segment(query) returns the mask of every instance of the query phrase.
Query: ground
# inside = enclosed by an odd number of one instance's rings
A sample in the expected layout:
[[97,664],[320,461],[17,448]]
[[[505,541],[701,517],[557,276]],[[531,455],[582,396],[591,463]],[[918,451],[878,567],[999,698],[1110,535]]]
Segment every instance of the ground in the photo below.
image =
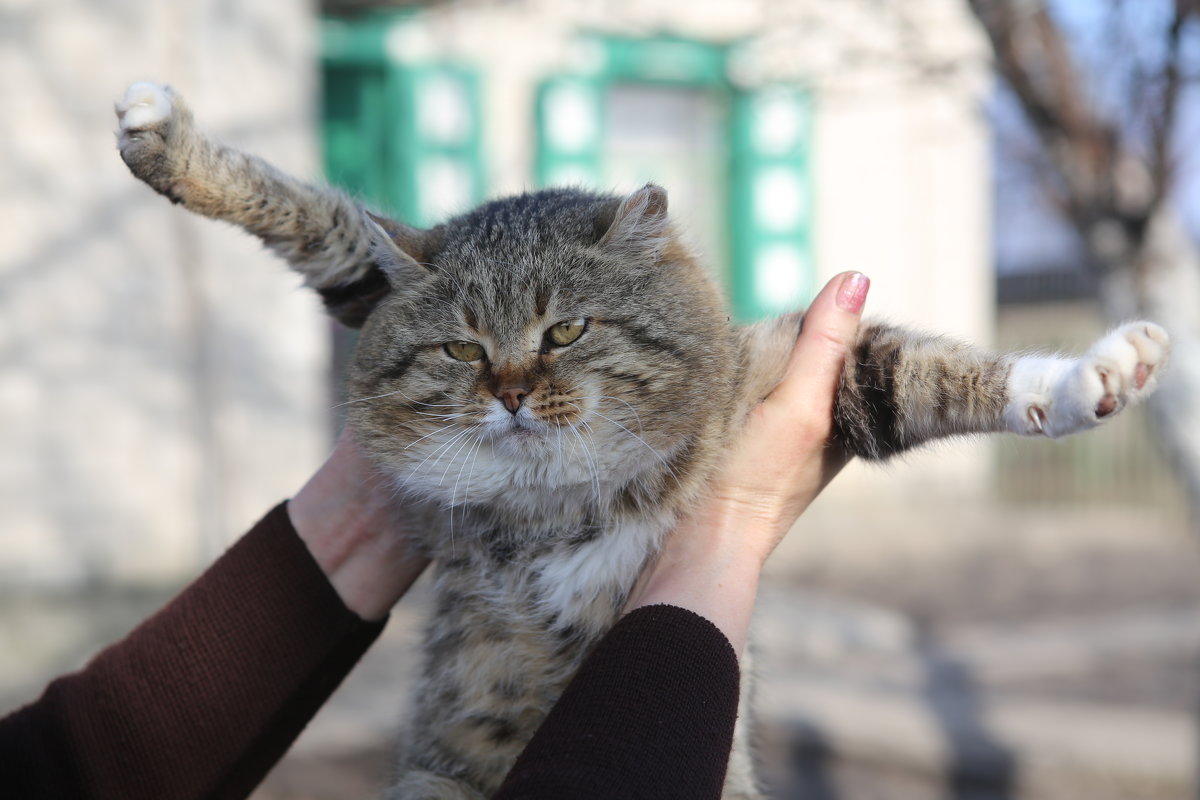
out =
[[[865,515],[850,528],[835,514],[814,513],[777,556],[764,583],[756,622],[754,658],[759,747],[772,796],[784,800],[1179,800],[1195,797],[1196,743],[1192,720],[1200,703],[1200,555],[1183,524],[1125,507],[1076,512],[979,508],[906,516],[905,523]],[[319,800],[373,796],[385,782],[420,630],[424,588],[399,607],[384,635],[257,793],[254,800]],[[89,599],[9,597],[0,604],[0,701],[8,708],[34,695],[43,677],[73,666],[91,649],[113,638],[162,601],[161,593],[103,592]]]

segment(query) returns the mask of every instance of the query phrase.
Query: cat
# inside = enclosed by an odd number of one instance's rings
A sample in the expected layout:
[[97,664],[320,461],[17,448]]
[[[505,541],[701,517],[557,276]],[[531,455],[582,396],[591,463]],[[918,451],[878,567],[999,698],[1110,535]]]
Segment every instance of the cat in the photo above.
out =
[[[201,134],[180,96],[168,87],[139,82],[117,103],[120,155],[136,177],[186,209],[246,228],[300,272],[337,319],[362,331],[348,372],[349,416],[364,448],[393,483],[425,550],[434,558],[435,608],[425,637],[425,659],[396,779],[388,798],[479,799],[492,794],[590,647],[617,619],[630,588],[682,510],[701,497],[719,455],[747,414],[777,384],[803,319],[800,312],[746,327],[731,326],[720,291],[671,226],[665,190],[651,183],[622,198],[574,189],[551,189],[495,200],[425,231],[372,214],[340,191],[307,185]],[[833,444],[878,461],[940,436],[1000,431],[1056,437],[1096,426],[1151,392],[1168,356],[1168,336],[1155,324],[1134,321],[1107,333],[1080,358],[991,354],[965,344],[880,323],[864,323],[846,363],[836,401]],[[759,797],[742,729],[730,759],[725,798]]]

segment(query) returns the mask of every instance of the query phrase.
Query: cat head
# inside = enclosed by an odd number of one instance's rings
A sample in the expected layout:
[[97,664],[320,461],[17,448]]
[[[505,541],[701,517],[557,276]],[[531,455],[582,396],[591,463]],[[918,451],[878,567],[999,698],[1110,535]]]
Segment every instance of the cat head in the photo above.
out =
[[730,330],[720,295],[668,224],[666,191],[649,184],[624,199],[569,190],[551,190],[494,201],[427,232],[379,220],[378,269],[357,292],[342,289],[341,307],[367,311],[349,377],[351,414],[367,447],[406,489],[450,503],[544,503],[546,493],[604,499],[634,482],[653,492],[680,478],[696,442],[727,408],[732,378]]

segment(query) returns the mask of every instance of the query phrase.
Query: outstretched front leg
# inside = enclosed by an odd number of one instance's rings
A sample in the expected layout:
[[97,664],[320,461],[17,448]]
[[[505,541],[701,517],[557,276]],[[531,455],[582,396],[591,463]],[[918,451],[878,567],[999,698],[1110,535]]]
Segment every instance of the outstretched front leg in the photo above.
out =
[[1149,322],[1133,322],[1117,328],[1095,343],[1083,356],[994,355],[945,338],[924,336],[886,325],[869,325],[863,330],[843,376],[835,411],[835,434],[857,454],[871,459],[882,459],[932,439],[959,434],[1007,431],[1020,434],[1058,437],[1097,426],[1131,404],[1151,393],[1169,352],[1169,338],[1163,329]]
[[307,184],[282,173],[263,160],[221,144],[197,129],[190,111],[175,90],[159,84],[144,82],[131,85],[116,107],[119,122],[118,145],[121,156],[133,174],[162,195],[196,213],[236,224],[257,236],[305,277],[308,284],[321,292],[332,314],[353,326],[389,287],[376,267],[387,238],[404,238],[406,227],[368,214],[358,203],[339,191]]

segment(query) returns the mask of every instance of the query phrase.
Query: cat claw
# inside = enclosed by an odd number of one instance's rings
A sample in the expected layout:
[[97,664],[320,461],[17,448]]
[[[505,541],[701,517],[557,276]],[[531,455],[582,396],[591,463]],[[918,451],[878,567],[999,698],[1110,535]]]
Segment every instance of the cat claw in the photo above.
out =
[[1120,407],[1120,389],[1119,382],[1114,379],[1112,370],[1104,366],[1095,366],[1105,393],[1096,404],[1094,412],[1097,418],[1105,417],[1115,412]]
[[1045,435],[1044,422],[1046,418],[1046,414],[1044,410],[1037,406],[1030,406],[1027,412],[1028,418],[1033,426],[1039,434]]

